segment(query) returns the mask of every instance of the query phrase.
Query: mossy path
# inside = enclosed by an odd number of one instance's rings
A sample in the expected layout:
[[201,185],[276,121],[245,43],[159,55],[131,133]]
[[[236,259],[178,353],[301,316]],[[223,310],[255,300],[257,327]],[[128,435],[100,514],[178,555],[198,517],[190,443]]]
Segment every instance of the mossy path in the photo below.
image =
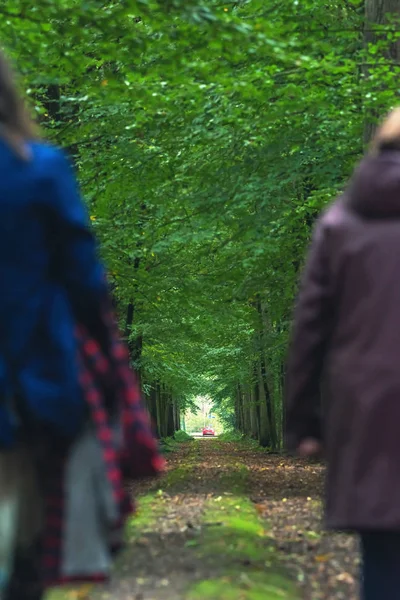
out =
[[[355,574],[356,556],[353,539],[323,535],[320,526],[320,502],[322,466],[267,454],[248,444],[207,439],[187,442],[168,456],[168,471],[162,481],[138,489],[139,511],[129,524],[127,548],[118,561],[113,579],[109,585],[56,591],[49,593],[47,600],[194,600],[277,600],[355,598]],[[337,553],[340,562],[334,562]]]

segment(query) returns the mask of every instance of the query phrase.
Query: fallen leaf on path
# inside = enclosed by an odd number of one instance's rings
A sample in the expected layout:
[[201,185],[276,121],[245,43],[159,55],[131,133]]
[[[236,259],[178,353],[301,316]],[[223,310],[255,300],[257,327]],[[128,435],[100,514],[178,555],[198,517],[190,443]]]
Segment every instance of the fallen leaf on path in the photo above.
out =
[[85,585],[80,588],[76,590],[72,590],[67,593],[68,598],[71,600],[84,600],[88,598],[88,594],[92,591],[93,587],[92,583],[87,585]]
[[319,555],[315,556],[315,559],[316,561],[321,563],[326,562],[332,558],[332,555],[330,554],[326,554],[322,555]]
[[340,573],[337,577],[337,580],[343,582],[351,584],[355,583],[354,582],[354,577],[350,574],[346,572],[342,572],[344,573]]
[[265,505],[263,504],[254,504],[255,508],[259,514],[263,514],[265,510]]

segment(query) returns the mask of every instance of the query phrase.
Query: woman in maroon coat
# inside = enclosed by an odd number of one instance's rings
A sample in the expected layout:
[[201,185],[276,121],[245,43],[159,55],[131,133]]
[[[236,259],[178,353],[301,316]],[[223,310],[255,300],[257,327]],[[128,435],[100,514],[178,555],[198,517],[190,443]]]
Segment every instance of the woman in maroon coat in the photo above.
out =
[[[303,455],[311,455],[323,448],[328,463],[326,515],[328,528],[360,532],[363,552],[363,583],[365,600],[394,600],[400,597],[400,109],[396,109],[388,118],[376,135],[371,153],[361,162],[344,194],[326,210],[317,223],[302,282],[296,311],[287,376],[287,443]],[[324,379],[323,403],[320,392],[322,375]]]

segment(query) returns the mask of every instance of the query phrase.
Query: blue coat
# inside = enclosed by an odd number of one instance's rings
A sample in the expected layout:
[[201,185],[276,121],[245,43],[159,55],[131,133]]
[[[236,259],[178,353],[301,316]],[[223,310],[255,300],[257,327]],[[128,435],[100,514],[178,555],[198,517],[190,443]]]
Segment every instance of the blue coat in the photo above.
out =
[[78,381],[77,348],[74,332],[74,315],[78,314],[81,320],[90,319],[99,309],[100,299],[106,291],[104,270],[97,257],[96,245],[90,230],[84,205],[80,197],[72,170],[62,151],[45,143],[31,142],[32,158],[28,161],[22,160],[0,139],[0,444],[6,446],[13,442],[17,425],[13,408],[15,397],[20,398],[29,415],[39,422],[50,424],[56,432],[70,436],[78,431],[84,418],[85,408]]

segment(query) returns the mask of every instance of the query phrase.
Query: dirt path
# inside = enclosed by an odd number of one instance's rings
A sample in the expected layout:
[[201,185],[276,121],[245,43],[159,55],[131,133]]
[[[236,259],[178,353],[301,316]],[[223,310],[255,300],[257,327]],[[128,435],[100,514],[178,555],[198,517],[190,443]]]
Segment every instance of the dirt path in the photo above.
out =
[[297,580],[303,596],[306,600],[356,600],[358,596],[358,579],[359,563],[358,546],[354,537],[328,533],[323,530],[323,522],[321,498],[323,493],[323,468],[317,464],[286,457],[257,455],[244,451],[246,461],[251,468],[251,497],[261,517],[267,520],[271,528],[270,535],[274,538],[279,555],[279,560],[284,563]]
[[[323,473],[322,466],[275,455],[269,455],[249,445],[207,439],[188,442],[168,457],[168,471],[164,479],[153,486],[145,485],[138,490],[140,511],[129,527],[127,549],[119,560],[113,580],[108,586],[92,590],[86,597],[79,593],[75,598],[126,600],[250,600],[341,599],[352,600],[356,598],[357,556],[355,541],[347,536],[326,535],[321,531],[320,502]],[[73,600],[75,596],[69,592],[68,598]],[[59,600],[57,595],[48,600]]]

